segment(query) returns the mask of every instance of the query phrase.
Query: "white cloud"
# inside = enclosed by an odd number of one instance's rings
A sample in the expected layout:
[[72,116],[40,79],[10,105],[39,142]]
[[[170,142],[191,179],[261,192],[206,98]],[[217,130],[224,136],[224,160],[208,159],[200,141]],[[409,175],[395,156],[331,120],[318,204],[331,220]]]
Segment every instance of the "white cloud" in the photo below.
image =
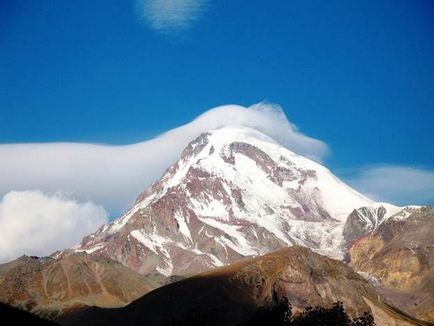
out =
[[434,171],[430,170],[404,166],[388,165],[377,166],[364,168],[358,171],[354,176],[349,179],[349,183],[375,200],[390,202],[399,205],[409,205],[414,204],[425,205],[434,203]]
[[190,27],[193,22],[197,20],[206,9],[208,1],[206,0],[138,0],[138,8],[140,16],[149,24],[151,28],[164,33],[183,31]]
[[275,139],[288,148],[300,154],[319,160],[327,153],[327,146],[321,141],[306,136],[299,132],[295,126],[289,122],[279,106],[261,103],[248,108],[234,105],[228,105],[211,109],[186,125],[173,129],[151,140],[130,145],[120,146],[109,146],[89,144],[67,143],[21,144],[8,144],[0,145],[0,197],[11,190],[39,189],[46,192],[62,191],[73,194],[76,198],[98,202],[113,213],[117,214],[128,207],[137,195],[145,189],[150,183],[158,178],[170,164],[177,160],[184,147],[202,132],[225,126],[245,126],[255,128]]
[[91,202],[78,202],[60,194],[48,195],[38,191],[24,191],[20,192],[12,191],[5,195],[0,203],[0,263],[14,259],[24,254],[41,256],[50,254],[58,249],[67,248],[79,243],[82,237],[92,232],[108,220],[108,215],[104,208]]

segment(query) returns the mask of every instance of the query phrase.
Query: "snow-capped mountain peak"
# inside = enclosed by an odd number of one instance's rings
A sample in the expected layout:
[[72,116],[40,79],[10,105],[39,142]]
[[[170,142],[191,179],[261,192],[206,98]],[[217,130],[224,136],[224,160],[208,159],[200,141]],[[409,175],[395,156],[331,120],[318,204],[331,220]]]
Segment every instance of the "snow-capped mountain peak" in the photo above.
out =
[[344,235],[344,242],[346,247],[350,246],[352,242],[367,234],[376,230],[381,224],[390,219],[402,219],[406,218],[416,210],[420,209],[420,206],[410,206],[400,207],[388,203],[378,202],[370,205],[357,208],[353,210],[346,220],[343,233]]
[[337,258],[342,258],[343,226],[348,216],[354,209],[375,204],[370,200],[341,181],[322,165],[292,152],[265,135],[253,129],[234,127],[226,127],[202,134],[186,147],[179,160],[169,167],[160,179],[155,182],[138,197],[135,204],[127,213],[83,240],[78,250],[109,256],[141,272],[157,271],[165,275],[190,273],[229,263],[244,257],[260,254],[282,247],[295,244],[307,246],[321,253]]

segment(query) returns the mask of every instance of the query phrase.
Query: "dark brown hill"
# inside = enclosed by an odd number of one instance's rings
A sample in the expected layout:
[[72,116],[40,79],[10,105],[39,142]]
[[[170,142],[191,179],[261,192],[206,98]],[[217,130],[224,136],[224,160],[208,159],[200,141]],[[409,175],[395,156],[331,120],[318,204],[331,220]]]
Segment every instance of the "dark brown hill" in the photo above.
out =
[[353,319],[367,313],[373,316],[377,325],[425,325],[405,316],[380,301],[372,285],[346,265],[341,262],[319,255],[304,247],[294,246],[189,278],[160,288],[153,291],[123,308],[115,309],[90,308],[66,315],[58,321],[64,325],[221,325],[241,325],[251,322],[261,309],[272,307],[283,300],[292,306],[292,311],[295,315],[309,306],[331,308],[338,301],[343,303],[343,307],[349,316]]

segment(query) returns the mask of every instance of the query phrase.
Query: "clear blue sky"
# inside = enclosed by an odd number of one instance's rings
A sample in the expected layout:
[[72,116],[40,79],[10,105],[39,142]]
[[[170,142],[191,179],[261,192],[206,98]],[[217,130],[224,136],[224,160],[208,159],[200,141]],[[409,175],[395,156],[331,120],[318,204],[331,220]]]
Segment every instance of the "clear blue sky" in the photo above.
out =
[[187,122],[207,109],[229,103],[248,105],[264,100],[281,104],[289,119],[300,127],[303,132],[326,142],[332,148],[326,164],[336,169],[379,163],[414,165],[432,169],[434,165],[434,0],[348,1],[235,1],[209,1],[205,12],[187,29],[180,32],[161,33],[140,20],[135,1],[104,0],[42,1],[1,0],[0,5],[0,143],[64,141],[128,143],[142,140]]

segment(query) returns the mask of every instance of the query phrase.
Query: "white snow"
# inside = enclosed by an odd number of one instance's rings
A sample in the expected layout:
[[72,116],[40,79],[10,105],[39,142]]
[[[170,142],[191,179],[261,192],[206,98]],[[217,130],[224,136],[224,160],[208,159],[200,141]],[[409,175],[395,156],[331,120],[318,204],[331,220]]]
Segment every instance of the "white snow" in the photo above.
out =
[[[259,227],[264,228],[271,235],[288,245],[295,243],[310,247],[320,253],[336,258],[342,259],[343,227],[347,217],[355,209],[362,207],[370,207],[375,210],[380,205],[386,208],[388,217],[395,215],[402,209],[386,203],[376,203],[353,189],[338,179],[326,168],[320,164],[292,152],[256,130],[240,127],[226,127],[209,132],[207,145],[191,157],[186,157],[178,161],[176,170],[171,169],[162,178],[162,187],[137,204],[121,217],[113,222],[103,231],[112,234],[120,231],[138,211],[143,210],[166,194],[172,187],[179,186],[189,196],[187,205],[204,224],[221,231],[222,235],[214,236],[205,229],[205,235],[220,244],[226,249],[230,248],[242,256],[253,256],[267,250],[259,244],[250,244],[240,225],[247,226],[245,230],[258,239],[257,231]],[[147,234],[141,229],[133,230],[130,234],[147,248],[163,258],[156,270],[165,275],[170,275],[174,268],[170,255],[169,245],[188,250],[198,255],[207,255],[216,267],[226,264],[224,257],[201,251],[194,242],[195,236],[190,229],[188,219],[179,211],[175,211],[174,217],[179,227],[179,233],[183,235],[182,241],[174,241],[180,237],[161,236],[157,230]],[[248,143],[262,151],[283,170],[288,169],[295,179],[290,181],[284,181],[282,185],[275,183],[266,172],[255,161],[243,154],[229,151],[232,142]],[[214,198],[213,194],[221,189],[205,189],[200,196],[193,198],[186,188],[186,175],[191,167],[202,170],[221,181],[225,194],[220,194]],[[243,208],[232,198],[232,204],[220,199],[223,195],[232,197],[233,188],[242,194]],[[306,213],[305,219],[312,215],[317,220],[301,220],[297,217],[296,210]],[[222,157],[222,153],[234,157],[234,163],[227,163]],[[85,249],[91,251],[100,249],[97,242],[94,247]],[[333,220],[328,219],[319,209],[325,210]],[[215,150],[210,154],[211,145]],[[235,215],[235,220],[229,220]],[[199,234],[204,231],[201,227]]]
[[[254,130],[246,128],[236,128],[226,127],[212,132],[208,146],[214,146],[215,150],[213,155],[207,157],[208,148],[204,148],[200,154],[200,166],[208,171],[224,177],[237,185],[242,189],[248,187],[255,197],[280,203],[294,203],[291,197],[286,190],[286,187],[282,188],[278,186],[269,179],[267,174],[261,169],[249,158],[240,154],[235,154],[235,166],[231,167],[217,154],[229,144],[235,141],[244,142],[257,147],[269,155],[274,162],[280,162],[281,166],[288,168],[297,173],[296,168],[303,170],[312,170],[316,172],[317,179],[309,178],[303,188],[308,192],[313,193],[316,188],[321,197],[322,203],[332,217],[342,221],[356,208],[372,204],[373,201],[360,194],[334,176],[328,169],[313,161],[298,155],[277,144],[276,142]],[[298,184],[292,182],[284,185],[294,190]],[[281,161],[282,157],[295,165],[291,166]]]
[[[408,209],[401,207],[395,206],[388,203],[380,202],[359,208],[356,211],[356,216],[365,226],[366,232],[372,231],[376,229],[377,227],[390,218],[404,218],[408,216]],[[379,216],[379,211],[383,209],[385,210],[384,216]]]
[[208,217],[212,217],[223,220],[228,220],[228,214],[227,207],[219,201],[213,199],[209,200],[205,200],[201,202],[193,198],[191,198],[189,207],[193,209],[197,215]]
[[146,247],[155,253],[158,254],[158,250],[162,251],[166,251],[165,250],[163,246],[166,242],[167,244],[167,239],[155,233],[147,233],[146,235],[142,229],[137,229],[139,230],[133,230],[130,234],[136,239],[140,242]]
[[103,248],[104,246],[105,245],[101,243],[88,249],[77,249],[77,252],[87,252],[85,253],[90,254],[98,250]]
[[191,234],[184,217],[178,212],[175,212],[174,216],[179,226],[179,230],[185,237],[185,238],[191,242],[192,242],[192,239]]
[[234,241],[225,237],[220,237],[220,240],[230,247],[235,251],[244,256],[254,255],[255,251],[250,245],[244,236],[244,234],[238,230],[241,227],[223,223],[211,218],[200,218],[201,221],[210,226],[222,231],[231,237]]
[[143,229],[137,229],[139,230],[134,230],[130,232],[131,236],[132,236],[145,246],[158,255],[162,254],[165,258],[162,263],[157,266],[156,269],[158,272],[166,276],[171,275],[173,270],[173,266],[169,252],[165,249],[164,245],[168,242],[167,239],[155,233],[149,233],[145,234]]

